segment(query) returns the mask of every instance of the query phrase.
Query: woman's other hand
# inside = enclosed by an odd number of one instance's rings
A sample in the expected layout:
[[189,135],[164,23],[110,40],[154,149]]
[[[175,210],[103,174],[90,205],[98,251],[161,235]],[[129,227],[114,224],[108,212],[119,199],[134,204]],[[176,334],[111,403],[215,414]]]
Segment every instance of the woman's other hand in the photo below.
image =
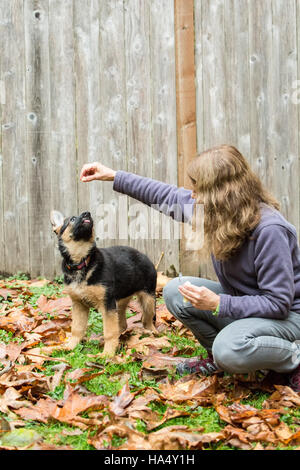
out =
[[109,168],[98,162],[93,162],[95,163],[89,163],[84,165],[82,168],[80,175],[80,181],[85,182],[89,182],[94,180],[109,181],[113,181],[115,177],[116,171],[113,170]]

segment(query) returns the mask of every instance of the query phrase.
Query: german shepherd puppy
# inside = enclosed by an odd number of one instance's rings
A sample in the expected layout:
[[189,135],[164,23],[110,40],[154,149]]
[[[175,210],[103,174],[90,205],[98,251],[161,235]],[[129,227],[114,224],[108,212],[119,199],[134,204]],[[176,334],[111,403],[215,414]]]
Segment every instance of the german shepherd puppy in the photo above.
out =
[[155,331],[153,320],[155,313],[155,294],[157,275],[154,265],[147,256],[135,249],[124,246],[117,246],[99,249],[96,245],[92,218],[90,212],[84,212],[80,215],[66,218],[58,211],[52,211],[50,217],[53,229],[58,238],[58,247],[63,259],[62,267],[66,289],[72,300],[72,317],[71,338],[64,349],[73,349],[83,339],[87,327],[89,308],[93,307],[103,314],[104,346],[103,356],[111,356],[115,355],[119,342],[119,336],[126,328],[126,308],[132,296],[137,295],[143,309],[142,320],[144,328]]

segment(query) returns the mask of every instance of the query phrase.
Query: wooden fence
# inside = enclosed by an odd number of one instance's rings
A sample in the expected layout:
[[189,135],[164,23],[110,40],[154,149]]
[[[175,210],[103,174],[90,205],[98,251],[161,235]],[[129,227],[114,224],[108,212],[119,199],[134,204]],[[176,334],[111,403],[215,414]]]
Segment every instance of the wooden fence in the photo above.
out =
[[[103,204],[118,204],[118,195],[113,192],[111,183],[79,183],[78,176],[81,166],[87,161],[99,161],[116,169],[122,169],[177,184],[176,109],[174,36],[174,11],[173,0],[127,0],[0,0],[1,67],[0,78],[5,91],[1,108],[2,138],[2,156],[0,206],[0,271],[11,273],[21,270],[34,275],[46,275],[51,277],[60,272],[60,263],[49,221],[50,210],[55,208],[67,215],[90,209],[98,224],[106,215],[100,211]],[[119,243],[132,245],[148,253],[156,262],[163,250],[166,255],[161,267],[178,264],[179,241],[143,240],[123,240]],[[115,244],[120,240],[97,240],[100,246]]]
[[[177,63],[175,34],[176,10],[183,1],[194,7],[194,25],[197,151],[222,143],[235,144],[250,161],[253,167],[281,202],[283,212],[299,231],[299,163],[298,139],[300,120],[298,100],[298,71],[300,56],[300,6],[296,0],[130,0],[0,0],[0,88],[1,122],[0,191],[0,272],[13,273],[20,271],[52,277],[60,273],[60,263],[49,221],[50,210],[55,208],[67,215],[90,209],[98,226],[105,218],[102,204],[110,204],[117,209],[120,202],[110,183],[80,183],[77,178],[82,164],[89,161],[99,161],[116,169],[121,169],[175,184],[180,180],[183,166],[177,163],[176,82]],[[179,240],[163,240],[159,237],[136,241],[129,235],[126,239],[98,240],[98,244],[104,246],[120,243],[135,246],[145,252],[155,261],[165,252],[161,269],[173,265],[179,270]],[[155,221],[156,236],[167,221],[163,216]],[[199,274],[214,277],[210,266],[202,265]],[[125,203],[129,210],[134,201],[128,198]],[[196,271],[185,263],[184,272]],[[180,30],[185,28],[184,17]]]

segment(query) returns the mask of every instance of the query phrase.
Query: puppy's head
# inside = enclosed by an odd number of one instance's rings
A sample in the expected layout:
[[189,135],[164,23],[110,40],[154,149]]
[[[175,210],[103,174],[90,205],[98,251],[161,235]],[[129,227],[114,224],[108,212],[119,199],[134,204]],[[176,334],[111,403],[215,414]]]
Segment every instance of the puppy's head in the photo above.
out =
[[93,221],[90,212],[84,212],[78,216],[73,216],[66,218],[64,218],[63,214],[58,211],[51,211],[50,218],[53,229],[58,238],[60,252],[61,250],[62,255],[67,255],[75,262],[80,262],[83,258],[87,256],[91,248],[94,244],[94,238]]

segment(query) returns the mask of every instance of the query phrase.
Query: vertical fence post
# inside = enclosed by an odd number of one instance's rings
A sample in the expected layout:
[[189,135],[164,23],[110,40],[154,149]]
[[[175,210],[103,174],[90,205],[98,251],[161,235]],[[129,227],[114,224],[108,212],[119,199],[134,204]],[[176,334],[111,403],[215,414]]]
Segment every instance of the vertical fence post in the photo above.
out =
[[[196,95],[195,82],[194,37],[194,0],[175,0],[174,6],[175,10],[175,27],[176,49],[176,95],[177,117],[177,145],[178,167],[178,186],[190,187],[190,183],[187,176],[186,169],[189,162],[197,153],[196,132]],[[198,275],[199,270],[198,263],[195,259],[195,252],[186,250],[186,241],[182,235],[180,246],[180,269],[185,274],[193,274]]]

